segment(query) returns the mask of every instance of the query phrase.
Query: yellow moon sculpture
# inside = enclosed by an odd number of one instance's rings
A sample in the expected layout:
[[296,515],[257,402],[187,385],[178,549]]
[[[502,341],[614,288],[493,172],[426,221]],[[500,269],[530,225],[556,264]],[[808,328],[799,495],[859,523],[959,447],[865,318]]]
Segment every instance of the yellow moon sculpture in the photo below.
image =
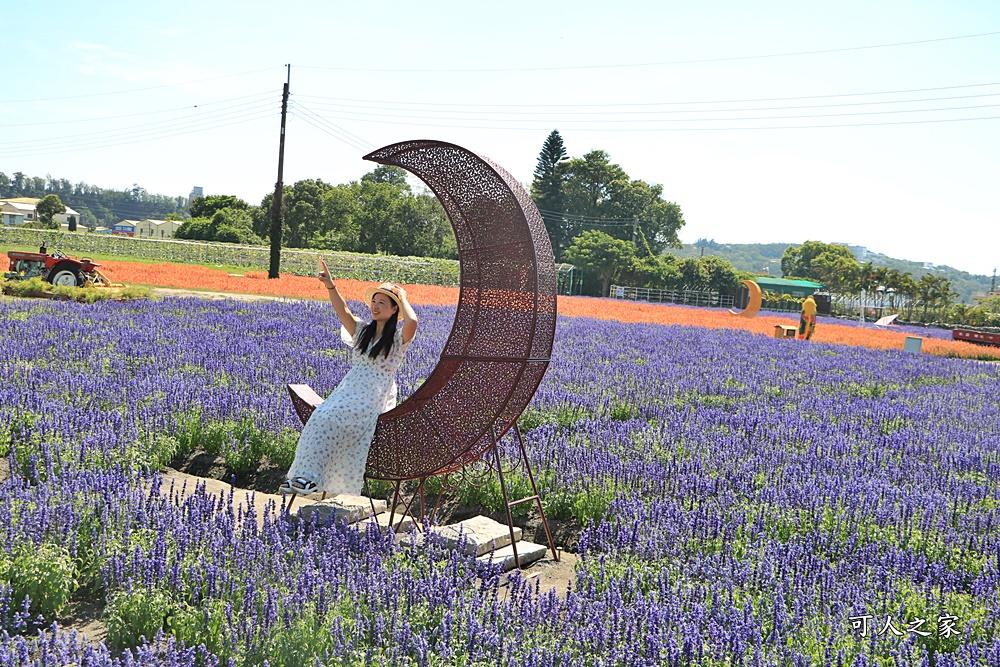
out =
[[758,313],[762,304],[762,292],[760,287],[755,281],[749,280],[742,280],[741,283],[746,286],[749,292],[749,300],[746,308],[741,312],[737,312],[731,309],[729,310],[730,314],[747,318],[754,318]]

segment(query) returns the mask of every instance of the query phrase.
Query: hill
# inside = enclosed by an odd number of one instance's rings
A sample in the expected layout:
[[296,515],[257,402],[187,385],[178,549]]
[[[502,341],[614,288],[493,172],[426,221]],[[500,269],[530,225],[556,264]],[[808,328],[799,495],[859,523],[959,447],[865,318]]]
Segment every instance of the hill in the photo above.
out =
[[[715,255],[732,263],[736,269],[758,273],[766,272],[773,276],[781,276],[781,258],[787,246],[799,244],[783,243],[753,244],[727,244],[709,240],[701,240],[693,244],[684,244],[683,249],[670,249],[671,253],[683,258],[701,256],[703,246],[705,255]],[[986,294],[990,289],[991,276],[973,274],[945,265],[926,266],[921,262],[893,258],[883,254],[871,251],[862,246],[848,245],[860,261],[908,272],[916,278],[929,273],[942,276],[951,282],[953,290],[958,293],[960,302],[971,303],[974,295]]]

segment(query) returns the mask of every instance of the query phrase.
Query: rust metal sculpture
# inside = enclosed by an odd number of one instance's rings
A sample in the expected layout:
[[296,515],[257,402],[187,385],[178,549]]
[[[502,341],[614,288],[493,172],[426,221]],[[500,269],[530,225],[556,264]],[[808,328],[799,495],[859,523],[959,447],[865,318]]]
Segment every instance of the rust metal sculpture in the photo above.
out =
[[[552,248],[540,214],[528,194],[509,173],[491,161],[454,144],[428,140],[397,143],[372,152],[365,159],[402,168],[421,178],[439,198],[452,224],[458,247],[461,275],[459,300],[452,330],[436,368],[416,392],[400,405],[380,416],[368,457],[366,479],[395,482],[394,512],[402,481],[418,480],[421,517],[424,513],[423,490],[427,477],[454,473],[477,461],[485,461],[499,474],[513,543],[511,507],[522,502],[536,501],[554,558],[558,558],[516,421],[532,398],[549,364],[556,321],[556,274]],[[512,430],[515,435],[519,458],[531,481],[533,496],[512,501],[508,498],[499,440]],[[304,423],[321,399],[304,385],[288,385],[297,412]]]

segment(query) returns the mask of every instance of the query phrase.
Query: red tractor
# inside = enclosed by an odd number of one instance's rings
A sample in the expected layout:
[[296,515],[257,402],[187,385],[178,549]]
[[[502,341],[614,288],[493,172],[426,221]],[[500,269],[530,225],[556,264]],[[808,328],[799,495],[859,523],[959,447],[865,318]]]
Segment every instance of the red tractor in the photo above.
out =
[[7,254],[10,261],[9,272],[3,275],[8,279],[28,279],[38,276],[55,285],[83,287],[88,281],[97,286],[122,286],[111,282],[97,267],[101,266],[88,259],[73,259],[58,251],[48,254],[43,245],[38,253],[30,252],[9,251]]

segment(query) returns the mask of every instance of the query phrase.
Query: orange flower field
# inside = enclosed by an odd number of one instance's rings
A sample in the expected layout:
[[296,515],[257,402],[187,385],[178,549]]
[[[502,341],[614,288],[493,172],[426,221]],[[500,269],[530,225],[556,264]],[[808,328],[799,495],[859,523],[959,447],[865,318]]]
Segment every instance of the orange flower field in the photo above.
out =
[[[326,299],[326,291],[316,278],[283,274],[279,279],[268,280],[264,271],[249,271],[241,276],[234,276],[222,271],[205,267],[164,263],[148,264],[114,261],[102,262],[102,269],[113,280],[127,283],[187,289],[245,293],[269,296]],[[772,335],[776,324],[798,325],[797,317],[762,315],[749,319],[733,316],[724,311],[586,297],[559,296],[557,301],[560,315],[632,322],[746,329],[755,333]],[[892,331],[867,329],[848,325],[820,323],[812,341],[883,349],[902,349],[906,334]],[[970,343],[925,337],[922,350],[933,355],[1000,359],[1000,349],[975,345]],[[459,288],[413,284],[405,286],[409,300],[414,304],[447,305],[457,304]],[[351,280],[337,280],[338,287],[346,299],[360,300],[363,291],[370,283]]]

